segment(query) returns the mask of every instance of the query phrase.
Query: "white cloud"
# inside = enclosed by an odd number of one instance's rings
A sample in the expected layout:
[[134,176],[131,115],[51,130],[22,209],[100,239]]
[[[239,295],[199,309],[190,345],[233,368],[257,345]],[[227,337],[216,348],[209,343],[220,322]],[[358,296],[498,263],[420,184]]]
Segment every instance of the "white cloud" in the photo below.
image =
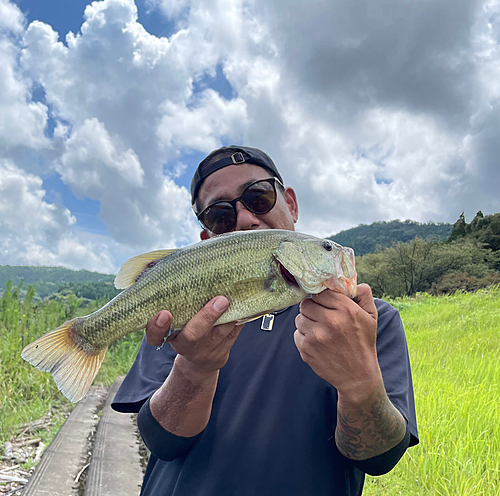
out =
[[0,0],[0,31],[2,30],[9,31],[13,33],[19,33],[23,30],[24,24],[24,17],[20,9],[15,5],[7,0]]
[[8,160],[0,159],[0,215],[2,226],[2,239],[14,233],[24,231],[23,235],[27,234],[43,243],[50,244],[61,235],[64,230],[75,222],[75,219],[66,208],[44,202],[45,192],[42,188],[42,180],[38,177],[21,170]]
[[37,176],[27,173],[8,160],[0,158],[0,231],[2,235],[0,239],[0,249],[4,263],[15,264],[54,265],[63,265],[74,268],[86,268],[90,270],[100,270],[109,271],[114,268],[109,250],[99,251],[89,243],[81,244],[70,229],[76,220],[66,208],[61,205],[49,203],[44,200],[45,192],[42,188],[42,180]]
[[101,203],[100,216],[114,240],[141,249],[196,241],[198,231],[191,212],[188,191],[163,174],[164,164],[177,163],[184,149],[209,151],[211,145],[218,145],[222,138],[240,134],[245,120],[245,106],[243,100],[227,101],[209,89],[201,96],[193,95],[193,82],[205,72],[214,70],[219,55],[210,51],[211,45],[195,30],[181,29],[169,39],[152,36],[137,22],[137,10],[133,0],[104,0],[87,6],[81,32],[67,36],[65,45],[57,40],[57,34],[46,24],[34,21],[26,31],[22,63],[32,78],[40,82],[45,89],[47,102],[54,106],[54,116],[61,124],[56,129],[54,144],[62,155],[53,165],[75,194],[97,200]]
[[[298,229],[325,236],[363,222],[405,217],[417,220],[454,221],[464,208],[468,217],[480,209],[486,212],[498,211],[500,107],[500,4],[497,0],[411,3],[394,0],[330,1],[313,2],[272,0],[147,0],[148,7],[163,12],[177,31],[167,39],[148,33],[138,21],[134,0],[101,0],[87,5],[81,30],[62,41],[50,26],[35,20],[27,28],[21,10],[6,0],[0,0],[0,152],[5,170],[12,167],[47,217],[40,223],[53,233],[33,240],[41,257],[78,260],[87,249],[92,265],[113,266],[112,253],[129,254],[196,241],[198,230],[190,209],[185,174],[191,171],[185,160],[193,153],[207,153],[223,143],[234,142],[260,147],[272,156],[288,184],[295,186],[299,196],[300,214]],[[38,177],[43,168],[57,172],[78,198],[92,198],[100,203],[99,216],[110,236],[92,240],[63,216],[64,208],[45,202]],[[234,98],[226,99],[203,82],[221,71],[233,89]],[[34,83],[44,89],[46,104],[32,101],[31,92]],[[56,126],[51,139],[44,135],[50,115]],[[11,238],[12,246],[24,247],[22,238]],[[17,223],[27,212],[21,208]]]
[[143,187],[144,172],[137,156],[132,149],[125,149],[118,138],[111,138],[104,125],[96,119],[86,119],[81,126],[73,129],[73,134],[65,141],[65,151],[61,158],[61,166],[59,172],[63,180],[71,185],[76,194],[93,198],[100,197],[104,188],[109,184],[139,187]]
[[50,145],[44,135],[44,130],[47,120],[47,107],[40,102],[32,102],[30,89],[31,83],[23,74],[17,64],[17,59],[20,53],[20,37],[23,27],[24,19],[20,10],[14,5],[4,0],[0,0],[0,150],[11,151],[17,147],[24,146],[37,150]]
[[126,251],[108,238],[80,232],[74,230],[76,220],[67,208],[59,204],[50,203],[45,200],[46,193],[42,187],[42,181],[39,177],[22,170],[9,160],[0,157],[0,233],[0,251],[2,255],[2,263],[14,265],[54,265],[77,269],[83,268],[107,273],[116,271],[117,257],[122,261],[135,253]]
[[247,123],[246,106],[244,100],[238,99],[227,101],[222,98],[213,90],[207,89],[197,98],[194,106],[186,107],[185,105],[168,102],[164,103],[161,110],[163,114],[157,130],[157,134],[162,144],[167,148],[182,149],[186,148],[199,150],[208,153],[221,146],[221,139],[230,136],[242,135]]
[[50,250],[45,246],[37,244],[31,237],[27,238],[24,245],[24,251],[12,260],[11,264],[28,265],[61,266],[76,270],[84,269],[104,273],[116,273],[116,269],[114,253],[111,253],[110,244],[109,240],[99,243],[93,243],[89,241],[80,240],[78,236],[73,233],[68,233],[59,239],[55,248]]

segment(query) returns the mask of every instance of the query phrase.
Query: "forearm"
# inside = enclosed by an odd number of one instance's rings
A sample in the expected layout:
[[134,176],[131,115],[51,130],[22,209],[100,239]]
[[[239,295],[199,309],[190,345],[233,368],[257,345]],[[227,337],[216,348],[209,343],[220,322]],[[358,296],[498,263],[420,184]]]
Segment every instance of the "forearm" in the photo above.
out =
[[348,458],[355,460],[364,460],[385,453],[403,440],[406,432],[406,422],[401,414],[390,401],[385,390],[382,378],[371,391],[371,392],[361,399],[339,393],[337,409],[337,426],[335,434],[336,445],[341,453]]
[[218,370],[202,373],[193,370],[189,363],[181,356],[177,356],[172,370],[164,384],[153,395],[150,402],[150,407],[152,415],[165,430],[178,436],[191,437],[200,433],[206,426],[209,420],[218,378]]

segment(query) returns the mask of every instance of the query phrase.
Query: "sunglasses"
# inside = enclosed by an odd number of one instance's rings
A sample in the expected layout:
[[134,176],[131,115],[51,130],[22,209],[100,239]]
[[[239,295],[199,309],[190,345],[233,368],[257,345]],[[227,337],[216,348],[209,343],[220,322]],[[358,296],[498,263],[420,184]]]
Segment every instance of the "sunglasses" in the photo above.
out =
[[275,206],[277,198],[276,191],[276,182],[283,187],[282,183],[275,176],[267,179],[257,181],[248,185],[242,193],[241,196],[230,201],[225,200],[217,201],[210,205],[197,215],[197,218],[204,228],[208,229],[215,234],[221,234],[232,231],[236,227],[237,219],[236,203],[241,202],[247,210],[255,214],[264,214],[269,212]]

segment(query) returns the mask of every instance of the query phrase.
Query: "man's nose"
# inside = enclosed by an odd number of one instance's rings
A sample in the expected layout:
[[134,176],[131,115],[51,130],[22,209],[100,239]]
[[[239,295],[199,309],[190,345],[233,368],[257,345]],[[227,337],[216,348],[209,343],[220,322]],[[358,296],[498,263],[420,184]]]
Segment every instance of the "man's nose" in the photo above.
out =
[[237,223],[235,229],[236,231],[256,229],[260,226],[261,222],[257,215],[251,212],[239,201],[235,205],[237,216]]

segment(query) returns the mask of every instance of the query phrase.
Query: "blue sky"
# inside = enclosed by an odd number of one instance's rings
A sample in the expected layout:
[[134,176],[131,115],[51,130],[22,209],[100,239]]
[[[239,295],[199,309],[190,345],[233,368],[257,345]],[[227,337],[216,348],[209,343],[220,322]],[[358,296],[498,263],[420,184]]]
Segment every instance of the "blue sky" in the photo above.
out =
[[189,244],[198,240],[199,230],[190,209],[188,188],[194,168],[205,155],[219,146],[235,143],[261,148],[272,156],[288,185],[296,188],[300,210],[297,230],[325,237],[358,224],[399,218],[428,222],[454,222],[463,210],[469,221],[479,209],[486,213],[500,212],[498,155],[500,139],[500,6],[498,1],[439,0],[411,4],[393,0],[362,0],[357,3],[329,0],[307,3],[300,0],[129,0],[68,1],[0,0],[0,264],[60,265],[114,273],[126,259],[141,252]]
[[[44,22],[52,26],[55,31],[59,33],[60,37],[64,38],[69,31],[76,33],[80,30],[84,17],[84,12],[85,8],[90,2],[87,0],[73,0],[69,1],[61,0],[50,0],[46,1],[28,0],[18,0],[15,2],[25,14],[29,22],[36,20]],[[147,6],[143,0],[137,0],[136,4],[138,11],[138,20],[150,33],[160,37],[167,37],[172,35],[175,31],[175,25],[164,16],[161,16],[157,10]]]
[[[52,0],[43,2],[35,0],[19,0],[15,2],[25,14],[28,23],[37,20],[49,24],[59,35],[59,39],[63,42],[68,32],[78,33],[82,25],[85,7],[91,2],[87,0]],[[70,210],[77,220],[77,225],[79,229],[97,234],[105,235],[109,234],[104,223],[99,218],[100,202],[89,198],[77,198],[73,193],[70,187],[65,184],[55,172],[42,175],[43,187],[47,194],[46,199],[51,202],[60,201]],[[175,33],[175,23],[160,14],[157,9],[147,5],[143,0],[135,1],[138,11],[138,20],[148,32],[158,37],[168,37]],[[222,72],[219,64],[214,75],[205,74],[200,80],[196,82],[194,91],[199,92],[206,88],[212,88],[226,98],[230,99],[234,95],[234,91]],[[190,184],[190,179],[198,163],[204,158],[205,153],[185,153],[182,158],[187,164],[187,170],[177,181],[179,185],[189,188]],[[34,88],[32,97],[34,101],[41,101],[46,104],[45,93],[42,87],[38,86]],[[49,137],[53,136],[55,120],[49,117],[47,124],[46,133]],[[226,145],[231,143],[222,143]]]

